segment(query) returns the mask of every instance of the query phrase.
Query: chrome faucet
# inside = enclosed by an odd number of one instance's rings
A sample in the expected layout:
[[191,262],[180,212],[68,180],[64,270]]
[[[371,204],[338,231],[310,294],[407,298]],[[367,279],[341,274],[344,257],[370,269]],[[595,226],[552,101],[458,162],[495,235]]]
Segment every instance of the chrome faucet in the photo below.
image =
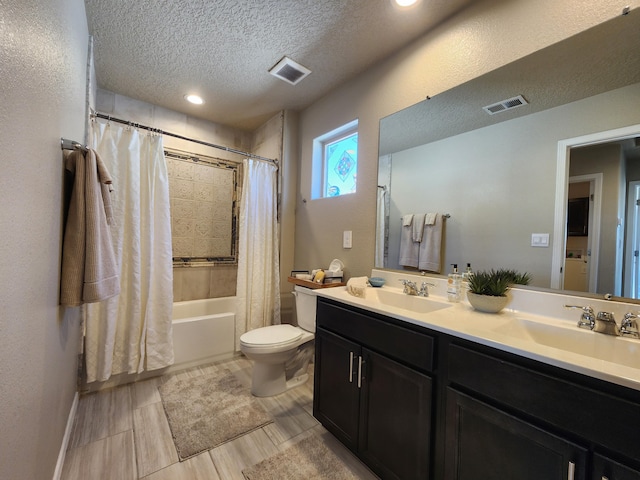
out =
[[[614,314],[611,312],[599,312],[596,316],[592,307],[590,306],[565,305],[565,308],[577,308],[582,310],[582,313],[577,325],[580,328],[586,328],[599,333],[616,336],[621,335],[621,331],[618,327],[615,321]],[[631,323],[626,327],[631,329]]]
[[404,279],[400,279],[399,281],[403,284],[403,293],[409,295],[415,296],[418,295],[418,290],[417,286],[415,282]]
[[620,335],[623,336],[628,335],[636,338],[640,338],[640,332],[637,320],[639,315],[629,312],[624,315],[623,320],[620,327]]
[[590,306],[566,305],[563,305],[567,308],[573,308],[580,309],[583,311],[577,325],[580,328],[585,328],[593,330],[595,326],[595,314],[593,308]]
[[594,326],[593,331],[610,335],[619,336],[620,332],[614,318],[614,314],[611,312],[599,312],[596,317]]
[[430,286],[435,287],[436,285],[435,284],[424,281],[421,284],[420,290],[418,291],[417,295],[423,297],[427,297],[429,296],[429,292],[428,287]]

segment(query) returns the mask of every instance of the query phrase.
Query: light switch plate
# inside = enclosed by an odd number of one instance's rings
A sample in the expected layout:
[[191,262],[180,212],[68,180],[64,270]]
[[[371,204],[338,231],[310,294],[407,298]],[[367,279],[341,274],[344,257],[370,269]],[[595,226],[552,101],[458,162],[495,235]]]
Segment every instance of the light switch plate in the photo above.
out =
[[547,233],[532,233],[531,238],[531,246],[534,247],[549,247],[549,234]]
[[343,248],[348,249],[348,248],[352,248],[352,231],[343,231]]

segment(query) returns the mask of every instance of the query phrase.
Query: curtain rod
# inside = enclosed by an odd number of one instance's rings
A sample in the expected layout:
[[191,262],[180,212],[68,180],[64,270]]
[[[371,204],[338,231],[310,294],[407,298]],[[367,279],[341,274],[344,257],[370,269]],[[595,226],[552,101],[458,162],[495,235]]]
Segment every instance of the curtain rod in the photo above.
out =
[[210,147],[223,150],[232,153],[241,155],[260,160],[271,162],[278,166],[278,160],[276,159],[269,158],[235,149],[195,139],[190,138],[177,134],[147,126],[134,122],[117,118],[98,112],[92,111],[91,116],[104,119],[118,123],[124,124],[157,132],[161,134],[188,141]]

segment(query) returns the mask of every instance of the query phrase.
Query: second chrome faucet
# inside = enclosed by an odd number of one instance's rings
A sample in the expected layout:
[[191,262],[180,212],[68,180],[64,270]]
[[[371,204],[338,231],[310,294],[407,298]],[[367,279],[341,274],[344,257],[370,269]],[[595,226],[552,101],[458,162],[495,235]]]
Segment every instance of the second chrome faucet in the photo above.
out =
[[616,336],[632,336],[640,339],[640,333],[637,321],[638,315],[630,312],[625,315],[619,328],[612,312],[598,312],[597,316],[591,306],[565,305],[566,308],[574,308],[581,309],[582,313],[577,326],[581,328],[586,328],[596,332]]

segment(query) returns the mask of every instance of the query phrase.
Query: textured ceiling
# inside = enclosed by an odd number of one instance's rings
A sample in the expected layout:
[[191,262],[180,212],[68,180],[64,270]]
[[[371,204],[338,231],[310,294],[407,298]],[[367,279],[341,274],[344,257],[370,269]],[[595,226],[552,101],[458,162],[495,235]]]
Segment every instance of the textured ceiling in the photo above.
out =
[[[628,15],[617,17],[502,67],[381,120],[380,137],[380,155],[392,153],[486,126],[544,110],[640,82],[640,12],[632,12]],[[482,107],[519,95],[523,95],[530,104],[490,116],[483,111]]]
[[[85,0],[90,33],[94,36],[94,53],[98,87],[218,123],[252,131],[281,109],[302,109],[347,80],[406,45],[474,0],[422,0],[416,7],[400,10],[389,0]],[[285,55],[312,70],[312,74],[295,87],[270,75],[267,71]],[[188,105],[182,97],[187,93],[199,93],[207,102],[199,107]]]

